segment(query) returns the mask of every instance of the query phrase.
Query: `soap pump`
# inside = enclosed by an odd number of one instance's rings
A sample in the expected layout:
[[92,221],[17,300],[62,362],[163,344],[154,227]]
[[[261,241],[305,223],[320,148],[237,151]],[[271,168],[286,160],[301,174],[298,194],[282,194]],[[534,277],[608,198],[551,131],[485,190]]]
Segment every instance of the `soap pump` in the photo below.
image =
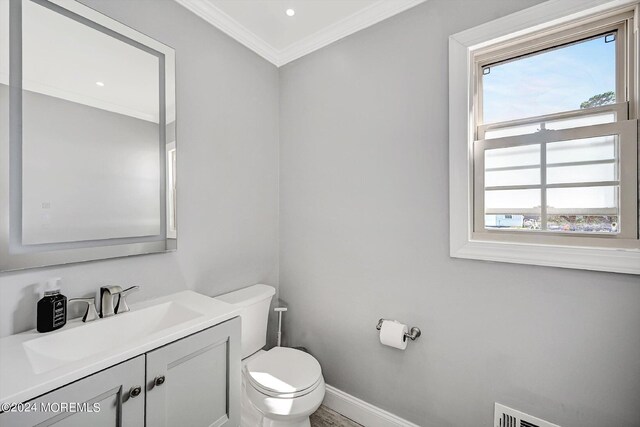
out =
[[60,285],[61,278],[52,278],[47,281],[43,298],[38,301],[37,308],[37,328],[38,332],[49,332],[63,327],[66,323],[67,298],[61,294]]

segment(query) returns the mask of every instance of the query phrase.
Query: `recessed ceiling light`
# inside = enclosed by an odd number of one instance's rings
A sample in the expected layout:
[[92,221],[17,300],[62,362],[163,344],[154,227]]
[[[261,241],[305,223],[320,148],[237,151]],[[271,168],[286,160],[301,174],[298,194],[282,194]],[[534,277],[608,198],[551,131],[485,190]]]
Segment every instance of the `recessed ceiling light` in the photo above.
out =
[[102,82],[100,81],[99,80],[98,82],[97,80],[96,85],[102,87],[106,85]]
[[290,17],[294,16],[295,14],[295,10],[290,8],[286,10],[286,15]]

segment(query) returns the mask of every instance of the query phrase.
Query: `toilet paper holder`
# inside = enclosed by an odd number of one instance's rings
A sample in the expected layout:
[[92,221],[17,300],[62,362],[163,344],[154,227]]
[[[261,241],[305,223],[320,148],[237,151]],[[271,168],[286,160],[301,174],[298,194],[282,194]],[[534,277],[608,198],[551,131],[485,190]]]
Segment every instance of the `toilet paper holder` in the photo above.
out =
[[[411,327],[409,333],[405,333],[403,339],[405,342],[407,338],[410,338],[412,341],[418,338],[421,334],[421,330],[417,327]],[[381,318],[381,320],[380,318],[376,327],[377,330],[381,330],[382,325],[383,321],[388,320],[389,319],[385,319]]]

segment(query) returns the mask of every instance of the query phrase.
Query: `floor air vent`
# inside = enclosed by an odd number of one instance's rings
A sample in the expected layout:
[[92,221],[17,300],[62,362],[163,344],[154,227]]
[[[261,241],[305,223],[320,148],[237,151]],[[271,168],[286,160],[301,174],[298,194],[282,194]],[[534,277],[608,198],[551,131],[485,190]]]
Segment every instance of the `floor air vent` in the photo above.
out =
[[494,427],[561,427],[559,426],[532,416],[497,403],[495,403]]

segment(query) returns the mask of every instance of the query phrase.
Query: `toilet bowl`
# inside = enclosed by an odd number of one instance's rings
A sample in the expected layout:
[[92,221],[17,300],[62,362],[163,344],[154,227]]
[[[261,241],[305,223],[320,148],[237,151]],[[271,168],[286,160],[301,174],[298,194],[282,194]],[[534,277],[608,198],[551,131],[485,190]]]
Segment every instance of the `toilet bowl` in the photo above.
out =
[[295,349],[280,347],[276,347],[266,352],[262,351],[243,363],[243,401],[242,426],[281,427],[310,427],[309,416],[321,405],[325,392],[325,385],[319,363],[311,355]]
[[255,285],[215,298],[239,306],[242,320],[242,400],[241,427],[310,427],[309,417],[322,403],[325,393],[325,385],[320,365],[314,357],[302,351],[284,347],[276,347],[266,351],[260,349],[266,344],[266,331],[270,302],[275,292],[275,288],[264,285]]

